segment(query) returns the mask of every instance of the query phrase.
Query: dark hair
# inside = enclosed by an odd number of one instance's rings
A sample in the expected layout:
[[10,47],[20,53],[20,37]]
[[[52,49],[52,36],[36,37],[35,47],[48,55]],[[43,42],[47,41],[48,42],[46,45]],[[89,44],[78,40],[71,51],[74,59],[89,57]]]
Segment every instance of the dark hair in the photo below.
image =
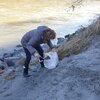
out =
[[43,38],[44,42],[46,42],[51,39],[55,39],[56,38],[56,34],[55,31],[49,28],[43,31]]

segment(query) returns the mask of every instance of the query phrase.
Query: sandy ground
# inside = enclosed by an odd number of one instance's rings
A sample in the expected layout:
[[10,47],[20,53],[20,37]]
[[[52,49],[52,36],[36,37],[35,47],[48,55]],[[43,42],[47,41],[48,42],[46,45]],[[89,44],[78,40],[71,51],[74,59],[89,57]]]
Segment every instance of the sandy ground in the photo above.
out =
[[[3,75],[0,75],[0,100],[100,100],[100,36],[96,37],[95,38],[87,51],[85,51],[77,55],[73,55],[69,57],[65,57],[64,59],[60,61],[58,67],[52,70],[49,70],[45,68],[40,68],[40,66],[39,65],[30,67],[31,68],[30,73],[32,76],[28,78],[24,78],[21,71],[16,72],[17,75],[15,79],[11,80],[5,80]],[[14,45],[16,44],[10,44],[15,42],[20,43],[17,41],[19,41],[23,33],[34,27],[33,23],[27,22],[25,22],[25,24],[20,25],[16,23],[15,25],[3,25],[5,26],[0,25],[1,32],[0,41],[1,47],[6,47],[6,44]],[[67,27],[68,24],[70,26],[68,22],[66,25],[60,22],[60,26],[57,28],[55,28],[57,31],[62,33],[67,32],[67,30],[63,30],[68,28],[68,33],[72,33],[69,30],[75,29],[76,28],[75,24],[80,26],[80,21],[84,19],[84,23],[82,22],[82,26],[83,24],[87,22],[88,17],[86,16],[91,16],[95,14],[99,14],[100,9],[99,11],[100,5],[99,7],[99,1],[98,4],[94,2],[90,5],[87,4],[87,7],[82,10],[82,15],[78,14],[81,12],[74,13],[77,11],[74,11],[68,18],[73,19],[75,16],[81,19],[72,21],[71,22],[72,27]],[[6,19],[3,14],[5,14],[9,15],[9,18],[12,19],[11,15],[13,14],[17,16],[14,17],[24,18],[18,16],[23,15],[27,14],[28,13],[23,14],[20,12],[15,14],[15,9],[11,11],[9,11],[6,9],[1,9],[0,12],[8,12],[6,13],[0,13],[5,20],[1,20],[2,22],[6,21]],[[56,23],[57,23],[54,18],[52,23],[51,20],[53,20],[52,19],[51,15],[46,21],[43,18],[42,23],[43,21],[47,25],[51,25],[49,26],[55,27]],[[57,16],[60,14],[65,15],[66,12],[64,8],[63,13],[59,9],[59,12]],[[27,20],[31,19],[29,16],[32,14],[28,14],[30,15],[26,16]],[[40,13],[46,14],[43,12],[47,12],[47,9],[47,8]],[[53,14],[58,11],[54,9]],[[36,22],[36,23],[40,23],[40,20]],[[61,25],[66,26],[61,28]],[[48,10],[52,11],[52,9],[48,9]],[[65,17],[69,15],[67,13]],[[47,24],[46,22],[51,22],[51,23],[48,23]],[[3,51],[5,50],[1,50],[0,52]]]
[[[4,80],[3,76],[4,75],[0,76],[0,100],[100,100],[100,36],[98,36],[94,38],[90,46],[87,51],[85,51],[77,55],[73,55],[69,57],[65,57],[64,59],[60,61],[57,67],[58,68],[52,69],[54,70],[49,70],[45,68],[40,68],[39,65],[35,66],[32,66],[30,72],[32,75],[31,77],[27,78],[22,77],[22,73],[20,72],[16,72],[17,76],[15,79],[7,81],[8,80]],[[34,67],[35,67],[36,71],[34,71]]]

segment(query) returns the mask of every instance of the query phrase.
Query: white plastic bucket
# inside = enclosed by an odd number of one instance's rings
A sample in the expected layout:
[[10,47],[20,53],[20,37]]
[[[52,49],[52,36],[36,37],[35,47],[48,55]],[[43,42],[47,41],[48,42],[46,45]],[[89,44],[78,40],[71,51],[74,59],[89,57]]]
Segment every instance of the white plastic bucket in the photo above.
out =
[[49,69],[57,68],[56,67],[59,61],[57,52],[51,51],[52,52],[45,53],[45,58],[46,58],[48,55],[50,59],[45,59],[44,61],[44,66]]

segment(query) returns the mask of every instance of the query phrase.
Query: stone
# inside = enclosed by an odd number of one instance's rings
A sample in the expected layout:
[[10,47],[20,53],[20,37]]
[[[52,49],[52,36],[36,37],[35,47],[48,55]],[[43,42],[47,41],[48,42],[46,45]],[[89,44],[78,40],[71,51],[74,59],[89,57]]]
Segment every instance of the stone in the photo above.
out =
[[3,58],[12,57],[13,55],[13,53],[4,53],[3,56]]
[[4,73],[4,69],[0,68],[0,74]]
[[14,48],[13,56],[20,56],[22,52],[23,53],[24,52],[23,48],[16,48],[15,50]]
[[9,58],[5,58],[4,60],[7,64],[9,66],[14,66],[19,62],[17,61],[21,58],[19,57],[7,57]]
[[19,65],[24,65],[25,61],[25,57],[21,57],[18,62]]
[[7,67],[7,66],[6,62],[0,60],[0,68],[3,69]]
[[57,40],[57,44],[60,44],[64,42],[65,38],[57,38],[58,42]]
[[8,59],[6,59],[5,62],[6,62],[8,66],[14,66],[15,64],[12,60]]
[[66,35],[65,34],[65,38],[69,38],[70,34]]
[[18,47],[18,48],[23,46],[19,44],[15,46]]
[[6,80],[10,80],[15,78],[16,76],[16,74],[14,70],[12,69],[8,69],[5,73],[4,77]]

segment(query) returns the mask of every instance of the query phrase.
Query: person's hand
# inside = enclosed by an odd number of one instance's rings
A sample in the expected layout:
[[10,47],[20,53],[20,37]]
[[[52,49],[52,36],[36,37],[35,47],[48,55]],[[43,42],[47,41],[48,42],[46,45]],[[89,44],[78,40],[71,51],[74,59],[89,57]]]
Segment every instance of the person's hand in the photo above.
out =
[[40,58],[41,57],[37,52],[35,54],[34,52],[34,56],[37,58]]

